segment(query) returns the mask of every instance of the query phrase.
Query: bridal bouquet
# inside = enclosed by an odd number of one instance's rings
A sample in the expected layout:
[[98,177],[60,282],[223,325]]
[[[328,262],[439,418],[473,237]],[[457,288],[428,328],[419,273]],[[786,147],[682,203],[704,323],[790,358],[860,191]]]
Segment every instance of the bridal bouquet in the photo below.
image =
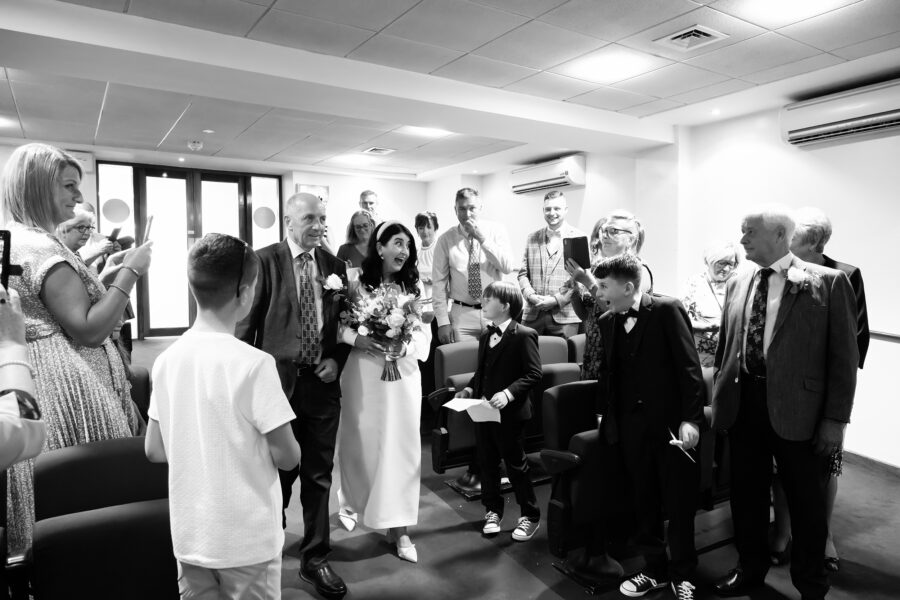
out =
[[421,330],[422,324],[421,320],[422,310],[420,302],[415,295],[404,293],[397,284],[383,284],[366,294],[365,292],[351,304],[349,310],[341,312],[341,320],[344,325],[356,330],[359,335],[370,336],[388,348],[385,358],[385,364],[381,380],[386,381],[398,381],[401,377],[396,361],[401,351],[403,343],[411,341],[413,332]]

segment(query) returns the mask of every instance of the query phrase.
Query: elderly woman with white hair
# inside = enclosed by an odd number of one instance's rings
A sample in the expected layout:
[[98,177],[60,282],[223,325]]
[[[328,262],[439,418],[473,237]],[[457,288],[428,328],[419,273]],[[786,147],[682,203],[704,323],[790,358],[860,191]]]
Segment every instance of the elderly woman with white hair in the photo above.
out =
[[719,325],[725,298],[726,284],[734,273],[739,261],[739,253],[736,245],[729,242],[710,246],[704,253],[704,261],[706,269],[689,280],[687,291],[682,301],[691,320],[696,348],[700,357],[702,367],[713,367],[718,339]]

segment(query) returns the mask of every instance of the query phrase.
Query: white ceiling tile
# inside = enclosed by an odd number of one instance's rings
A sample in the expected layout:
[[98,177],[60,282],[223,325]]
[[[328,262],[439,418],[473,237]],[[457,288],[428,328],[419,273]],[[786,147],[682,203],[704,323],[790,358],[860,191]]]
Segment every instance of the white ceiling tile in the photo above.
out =
[[476,3],[488,6],[529,17],[537,17],[562,4],[568,0],[474,0]]
[[779,33],[815,47],[828,51],[865,41],[900,31],[900,3],[896,0],[864,0],[855,4],[780,29]]
[[235,0],[131,0],[128,9],[128,14],[181,25],[233,35],[244,36],[264,12],[264,7]]
[[341,117],[333,119],[333,123],[337,125],[347,125],[375,130],[379,132],[387,132],[397,128],[400,124],[369,120],[345,117]]
[[338,123],[332,123],[320,129],[316,133],[317,136],[330,141],[352,145],[367,142],[383,133],[383,130]]
[[643,117],[683,106],[685,104],[665,99],[661,99],[649,103],[624,109],[618,112],[637,117]]
[[241,1],[262,6],[268,7],[272,5],[275,0],[241,0]]
[[[619,41],[618,43],[628,47],[680,61],[725,47],[765,32],[763,28],[705,7],[679,16],[666,22]],[[656,40],[696,25],[705,26],[728,36],[717,42],[687,51],[683,51],[660,44]]]
[[723,81],[727,76],[684,64],[677,63],[625,81],[617,83],[614,87],[636,93],[664,98]]
[[730,79],[725,81],[678,95],[672,96],[668,99],[678,102],[682,102],[688,104],[699,102],[737,92],[754,86],[755,84],[745,81],[737,79]]
[[123,145],[141,148],[156,148],[189,105],[190,96],[176,93],[136,87],[113,83],[109,85],[96,137],[96,143],[103,145]]
[[568,99],[567,102],[589,106],[606,110],[618,111],[630,107],[651,102],[655,100],[655,98],[612,88],[604,87],[573,98]]
[[[552,68],[552,72],[604,85],[608,85],[658,69],[667,65],[672,64],[671,60],[624,47],[617,44],[610,44],[600,49]],[[586,63],[595,65],[590,68],[585,68]]]
[[464,52],[468,52],[525,23],[529,19],[462,0],[425,0],[385,29],[384,33],[424,43],[432,44]]
[[565,30],[539,21],[532,21],[492,41],[472,52],[481,56],[519,65],[543,70],[577,57],[603,46],[606,42],[574,32]]
[[22,137],[22,131],[16,107],[9,87],[2,74],[4,69],[0,69],[0,96],[0,137]]
[[861,0],[815,0],[815,2],[803,2],[780,0],[717,0],[709,5],[717,10],[769,29],[777,29],[784,26],[817,16],[856,2]]
[[503,62],[485,58],[469,54],[433,72],[434,75],[476,84],[494,87],[502,87],[535,73],[535,70]]
[[442,66],[463,55],[461,52],[437,46],[429,45],[381,33],[371,38],[351,53],[348,58],[421,73],[428,73]]
[[596,84],[548,72],[541,72],[506,86],[504,89],[515,92],[549,98],[557,100],[561,100],[582,94],[596,88]]
[[252,39],[295,48],[331,55],[344,56],[371,37],[372,32],[354,27],[311,18],[285,11],[271,10],[259,22],[247,36]]
[[95,124],[82,123],[65,120],[28,117],[23,116],[21,119],[26,139],[42,139],[68,143],[89,144],[93,143]]
[[426,144],[429,140],[420,136],[410,135],[392,131],[380,135],[367,141],[367,146],[375,146],[392,149],[399,151],[406,151],[413,150]]
[[900,33],[894,33],[841,48],[832,51],[832,53],[848,60],[853,60],[874,54],[900,47]]
[[695,9],[697,4],[688,0],[605,0],[572,0],[540,17],[542,21],[609,41],[616,41]]
[[829,54],[820,54],[811,57],[769,69],[741,76],[743,79],[758,84],[763,84],[814,71],[841,63],[846,61],[842,58]]
[[800,60],[820,53],[816,49],[775,33],[770,32],[686,61],[690,65],[696,66],[736,77]]
[[[160,147],[160,150],[183,151],[189,142],[196,140],[204,143],[203,153],[213,153],[232,140],[270,110],[267,106],[240,103],[217,99],[192,97],[190,106]],[[212,134],[203,133],[203,129],[214,130]]]
[[[106,83],[60,76],[41,74],[11,69],[7,69],[7,75],[23,121],[27,119],[42,119],[90,125],[92,136],[98,120]],[[56,139],[52,137],[44,139]]]
[[378,31],[388,25],[418,3],[419,0],[276,0],[274,8],[291,12],[314,18],[356,27],[372,31]]
[[60,0],[69,3],[117,12],[124,12],[128,0]]

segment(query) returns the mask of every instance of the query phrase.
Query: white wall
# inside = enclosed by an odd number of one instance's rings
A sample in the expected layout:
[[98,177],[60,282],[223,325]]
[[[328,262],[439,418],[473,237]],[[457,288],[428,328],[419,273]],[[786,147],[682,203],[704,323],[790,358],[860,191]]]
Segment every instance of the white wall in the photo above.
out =
[[[900,184],[900,136],[844,144],[808,150],[795,148],[781,141],[776,111],[771,111],[680,132],[678,215],[668,228],[657,222],[647,236],[669,248],[676,264],[674,273],[680,283],[702,268],[702,249],[712,240],[721,238],[740,239],[740,218],[750,205],[761,202],[779,202],[794,207],[813,204],[828,213],[833,222],[834,234],[825,251],[829,256],[860,267],[865,279],[871,329],[900,333],[900,313],[892,305],[900,293],[900,280],[895,273],[898,254],[896,238],[900,221],[900,202],[896,202]],[[900,360],[900,345],[873,339],[864,371],[860,371],[853,420],[847,431],[846,449],[900,467],[900,446],[897,442],[896,425],[900,420],[900,399],[895,372]],[[642,216],[657,214],[643,203],[653,203],[660,214],[670,215],[664,193],[670,173],[640,184]]]
[[283,193],[286,197],[292,195],[295,184],[325,185],[329,187],[328,221],[330,239],[336,252],[338,246],[346,241],[346,229],[352,214],[359,209],[359,193],[367,189],[375,191],[379,198],[378,212],[381,219],[395,219],[400,221],[413,231],[414,215],[428,208],[427,184],[422,182],[296,171],[290,176],[283,179]]

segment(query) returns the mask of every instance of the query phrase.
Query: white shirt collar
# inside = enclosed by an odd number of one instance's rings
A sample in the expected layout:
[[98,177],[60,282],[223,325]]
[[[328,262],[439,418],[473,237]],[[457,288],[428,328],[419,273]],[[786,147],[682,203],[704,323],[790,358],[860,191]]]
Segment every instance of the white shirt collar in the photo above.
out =
[[552,238],[562,238],[564,230],[567,228],[567,224],[564,222],[556,231],[552,230],[549,226],[545,227],[545,236],[547,239]]
[[[299,255],[307,252],[298,245],[288,236],[286,239],[291,252],[292,259],[296,259]],[[309,253],[312,259],[315,260],[315,248],[309,251]]]
[[793,262],[794,256],[790,251],[784,256],[776,261],[769,266],[776,273],[780,274],[788,270]]
[[510,324],[512,320],[513,319],[509,318],[497,326],[500,330],[500,334],[502,335],[506,330]]

